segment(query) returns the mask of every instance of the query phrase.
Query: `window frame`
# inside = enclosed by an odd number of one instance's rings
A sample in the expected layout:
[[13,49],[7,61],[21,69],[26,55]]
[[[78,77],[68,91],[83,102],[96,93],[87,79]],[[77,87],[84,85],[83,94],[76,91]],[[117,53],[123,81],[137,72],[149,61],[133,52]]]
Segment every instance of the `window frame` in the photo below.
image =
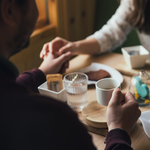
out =
[[47,9],[49,8],[46,7],[47,5],[46,6],[47,2],[46,0],[36,0],[37,7],[39,12],[39,16],[37,21],[35,29],[36,28],[40,28],[44,26],[49,23],[48,20],[47,13]]

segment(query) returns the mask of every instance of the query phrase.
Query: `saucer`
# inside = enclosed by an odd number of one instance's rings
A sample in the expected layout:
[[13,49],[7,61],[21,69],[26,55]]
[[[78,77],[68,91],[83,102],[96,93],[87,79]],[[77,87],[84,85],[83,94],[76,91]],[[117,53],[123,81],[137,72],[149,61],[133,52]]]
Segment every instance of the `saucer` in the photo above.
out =
[[107,107],[99,104],[97,101],[92,101],[94,102],[91,102],[87,104],[86,104],[82,110],[82,115],[84,118],[86,123],[91,126],[97,128],[107,128],[106,115],[106,113]]

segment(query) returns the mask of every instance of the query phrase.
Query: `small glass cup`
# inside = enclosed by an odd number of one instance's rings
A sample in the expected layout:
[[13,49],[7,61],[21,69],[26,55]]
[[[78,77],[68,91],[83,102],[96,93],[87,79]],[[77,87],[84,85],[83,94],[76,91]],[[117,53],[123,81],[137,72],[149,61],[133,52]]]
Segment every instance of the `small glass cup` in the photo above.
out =
[[64,76],[64,86],[66,91],[67,97],[67,104],[74,110],[78,112],[81,112],[86,103],[87,90],[88,76],[86,74],[78,72],[73,72],[75,73],[71,73]]

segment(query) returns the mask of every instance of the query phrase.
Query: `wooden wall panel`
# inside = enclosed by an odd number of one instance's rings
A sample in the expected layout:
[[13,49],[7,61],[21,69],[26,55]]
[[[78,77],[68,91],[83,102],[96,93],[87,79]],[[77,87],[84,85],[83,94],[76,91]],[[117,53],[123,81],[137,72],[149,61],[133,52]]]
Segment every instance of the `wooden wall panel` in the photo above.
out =
[[90,34],[93,34],[94,30],[95,21],[96,11],[96,0],[87,0],[87,12],[86,10],[87,14],[87,18],[88,30],[87,28],[88,32],[88,36]]
[[81,27],[79,28],[80,30],[80,38],[84,38],[89,35],[93,33],[94,31],[94,27],[95,11],[95,1],[93,0],[83,0],[79,2],[80,6],[79,23]]
[[61,9],[59,9],[59,15],[61,16],[61,20],[59,20],[60,24],[61,24],[60,28],[62,28],[61,30],[65,32],[61,32],[62,34],[58,35],[72,41],[78,40],[82,39],[86,37],[94,32],[94,26],[95,10],[96,0],[58,0],[59,5],[61,5]]
[[66,26],[67,30],[66,28],[67,31],[68,29],[67,34],[68,39],[73,41],[74,40],[78,39],[79,37],[79,20],[80,10],[78,9],[81,9],[77,6],[79,6],[79,1],[81,0],[70,0],[72,1],[66,0],[67,1],[66,4],[66,15],[67,19]]

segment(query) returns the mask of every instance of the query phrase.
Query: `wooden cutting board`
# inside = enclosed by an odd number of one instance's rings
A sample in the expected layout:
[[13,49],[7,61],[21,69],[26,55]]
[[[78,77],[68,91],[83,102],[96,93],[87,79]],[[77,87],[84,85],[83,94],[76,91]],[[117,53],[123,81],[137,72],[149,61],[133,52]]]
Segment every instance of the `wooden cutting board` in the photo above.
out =
[[149,73],[147,74],[150,74],[150,61],[147,61],[144,67],[136,69],[133,69],[128,66],[124,60],[123,60],[115,66],[113,67],[121,73],[125,75],[132,76],[139,73],[141,70],[145,70]]
[[103,106],[97,103],[97,101],[92,101],[94,102],[91,102],[85,105],[83,109],[82,110],[82,115],[85,120],[86,123],[91,126],[97,128],[107,128],[106,117],[106,113],[107,107],[105,106]]

